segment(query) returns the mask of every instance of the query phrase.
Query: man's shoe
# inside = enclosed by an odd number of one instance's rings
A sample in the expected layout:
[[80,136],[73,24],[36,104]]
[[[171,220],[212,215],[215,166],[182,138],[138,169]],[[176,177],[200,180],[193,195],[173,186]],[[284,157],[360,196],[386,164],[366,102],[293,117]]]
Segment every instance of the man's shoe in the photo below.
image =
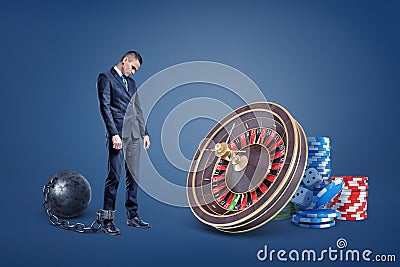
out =
[[130,219],[128,219],[126,224],[128,225],[126,226],[130,226],[140,228],[151,228],[151,225],[149,223],[145,222],[141,219],[137,217]]
[[111,221],[110,221],[106,223],[103,223],[101,228],[104,233],[111,235],[121,235],[121,232],[119,228]]

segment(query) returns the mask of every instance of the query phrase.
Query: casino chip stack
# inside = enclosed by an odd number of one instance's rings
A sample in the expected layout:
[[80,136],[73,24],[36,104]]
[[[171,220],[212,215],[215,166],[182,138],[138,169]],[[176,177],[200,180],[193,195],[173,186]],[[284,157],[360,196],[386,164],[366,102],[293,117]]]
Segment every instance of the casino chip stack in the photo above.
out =
[[[308,151],[307,168],[315,168],[321,175],[326,185],[328,183],[331,171],[330,153],[331,149],[329,137],[307,137],[308,147]],[[322,183],[321,187],[324,185]]]
[[317,229],[334,227],[335,223],[335,219],[339,214],[336,210],[332,209],[325,209],[326,204],[332,201],[341,191],[344,185],[344,181],[338,178],[333,181],[321,189],[313,198],[311,206],[314,209],[309,209],[301,210],[296,214],[292,216],[291,220],[294,225],[305,228],[317,228]]
[[337,195],[331,202],[331,208],[336,210],[341,214],[336,217],[340,220],[363,220],[367,218],[367,207],[368,185],[368,177],[360,176],[334,176],[330,179],[334,181],[341,178],[344,182],[344,186],[340,194]]
[[298,211],[297,207],[293,204],[289,202],[273,219],[275,221],[289,220],[293,214],[297,212]]
[[335,224],[335,219],[338,215],[337,211],[329,209],[313,209],[311,210],[299,211],[298,213],[292,216],[291,222],[298,227],[320,229],[333,227]]

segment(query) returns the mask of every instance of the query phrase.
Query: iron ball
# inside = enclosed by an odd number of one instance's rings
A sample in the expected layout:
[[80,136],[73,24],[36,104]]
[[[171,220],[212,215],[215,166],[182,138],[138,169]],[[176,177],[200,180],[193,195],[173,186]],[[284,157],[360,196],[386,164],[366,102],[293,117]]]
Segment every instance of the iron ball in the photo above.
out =
[[49,206],[54,214],[61,217],[70,218],[76,217],[82,214],[82,213],[89,205],[91,198],[91,188],[89,183],[85,177],[79,172],[68,170],[64,170],[55,174],[51,177],[49,182],[53,181],[51,187],[49,188],[48,199]]

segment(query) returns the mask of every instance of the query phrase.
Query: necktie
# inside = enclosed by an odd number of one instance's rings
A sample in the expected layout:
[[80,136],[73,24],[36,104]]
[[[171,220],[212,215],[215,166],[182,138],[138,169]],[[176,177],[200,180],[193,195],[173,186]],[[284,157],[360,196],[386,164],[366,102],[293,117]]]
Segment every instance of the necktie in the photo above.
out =
[[127,81],[124,76],[123,74],[122,76],[121,76],[126,89],[128,89],[128,86]]

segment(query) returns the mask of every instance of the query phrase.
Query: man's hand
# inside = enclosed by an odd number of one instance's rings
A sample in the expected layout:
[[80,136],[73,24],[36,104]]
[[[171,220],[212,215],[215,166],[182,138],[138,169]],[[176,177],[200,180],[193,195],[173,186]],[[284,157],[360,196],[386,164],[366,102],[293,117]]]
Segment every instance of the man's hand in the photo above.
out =
[[150,146],[150,137],[147,135],[146,134],[143,138],[144,142],[143,147],[144,150],[148,150]]
[[113,136],[112,137],[113,148],[119,150],[122,148],[122,141],[119,135],[118,134]]

